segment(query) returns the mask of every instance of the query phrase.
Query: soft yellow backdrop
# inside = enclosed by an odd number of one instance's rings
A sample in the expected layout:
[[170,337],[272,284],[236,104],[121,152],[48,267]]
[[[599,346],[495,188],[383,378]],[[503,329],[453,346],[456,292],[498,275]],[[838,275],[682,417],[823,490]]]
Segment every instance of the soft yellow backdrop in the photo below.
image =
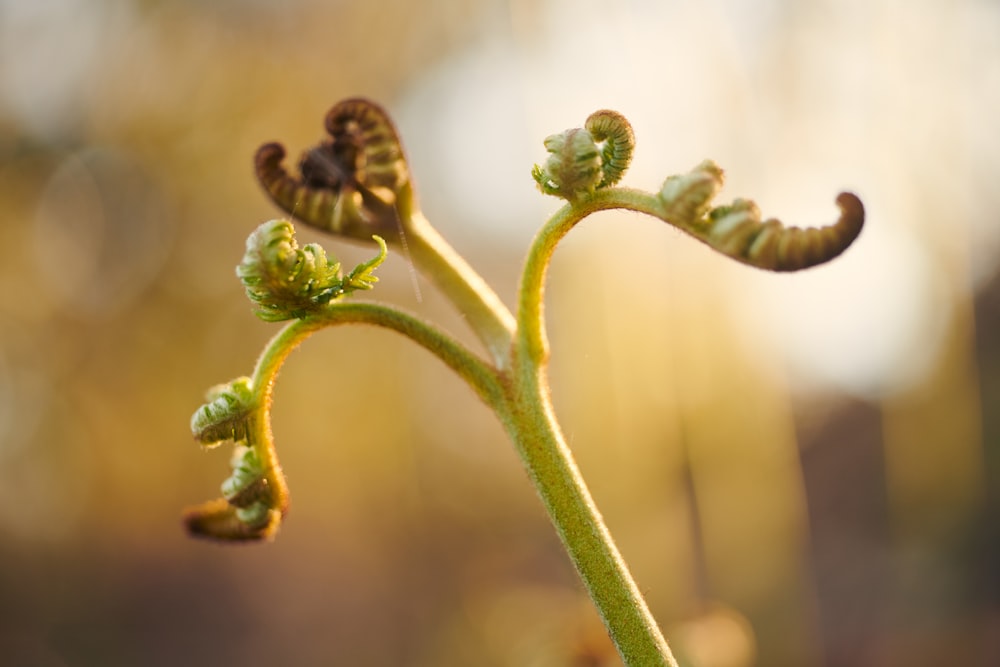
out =
[[[274,326],[256,321],[233,273],[247,233],[276,213],[252,180],[251,157],[259,143],[281,139],[294,155],[320,138],[322,115],[337,99],[362,94],[384,103],[399,123],[426,214],[510,304],[523,251],[556,202],[535,191],[529,168],[545,157],[542,140],[604,106],[621,110],[634,124],[639,148],[627,185],[650,188],[710,156],[728,171],[724,198],[755,197],[766,215],[803,225],[832,222],[837,191],[854,189],[868,206],[867,228],[843,259],[799,275],[766,275],[729,262],[661,224],[632,215],[601,214],[571,233],[553,262],[547,302],[556,407],[580,465],[651,606],[679,654],[702,667],[780,666],[987,665],[1000,661],[997,506],[1000,429],[1000,188],[1000,7],[990,2],[598,2],[449,0],[434,2],[133,2],[106,0],[6,0],[0,8],[0,660],[10,665],[614,665],[617,661],[513,452],[491,414],[432,357],[392,333],[362,328],[323,332],[294,353],[280,379],[274,413],[276,438],[292,491],[292,510],[275,544],[232,547],[192,541],[180,529],[181,508],[217,495],[229,454],[198,450],[187,423],[207,386],[247,373]],[[458,315],[396,255],[382,270],[374,297],[414,310],[474,345]],[[301,229],[351,266],[372,253]]]

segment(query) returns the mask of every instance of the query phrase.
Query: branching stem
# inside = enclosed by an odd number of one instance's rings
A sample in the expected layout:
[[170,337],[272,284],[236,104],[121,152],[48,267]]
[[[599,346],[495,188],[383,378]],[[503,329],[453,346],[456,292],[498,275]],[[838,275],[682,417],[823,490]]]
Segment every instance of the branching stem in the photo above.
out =
[[258,361],[252,377],[252,385],[258,393],[259,404],[269,406],[272,398],[274,381],[280,368],[291,351],[312,334],[327,327],[353,323],[369,324],[396,331],[410,338],[436,356],[466,381],[487,405],[498,411],[505,409],[506,405],[503,387],[497,372],[459,343],[429,324],[398,309],[380,304],[359,302],[335,302],[321,311],[306,318],[289,323],[270,341]]
[[488,350],[496,367],[502,371],[509,366],[510,348],[515,329],[514,317],[493,290],[441,236],[420,213],[416,212],[409,219],[407,238],[407,247],[412,261],[453,303]]
[[[397,309],[374,303],[335,302],[317,313],[288,324],[269,342],[258,362],[251,380],[260,405],[270,407],[276,375],[291,351],[317,330],[341,324],[364,323],[394,330],[414,340],[456,372],[498,416],[514,443],[561,539],[604,620],[613,641],[628,665],[675,665],[669,649],[609,533],[557,424],[549,396],[544,358],[527,352],[540,346],[528,343],[523,332],[533,332],[533,340],[544,341],[541,312],[541,292],[545,267],[557,240],[590,211],[586,206],[582,210],[569,207],[560,210],[536,240],[524,280],[537,298],[522,298],[519,328],[514,327],[510,314],[481,278],[445,243],[434,234],[420,234],[409,242],[413,262],[437,283],[448,286],[447,294],[468,308],[466,318],[493,354],[495,363],[511,367],[501,368],[488,364],[436,328]],[[277,470],[278,462],[269,436],[261,453],[266,470]],[[515,359],[509,358],[514,331],[519,331]],[[272,484],[284,484],[278,474]],[[261,426],[270,434],[269,423]]]
[[[527,255],[518,291],[515,318],[491,288],[424,218],[418,207],[402,145],[387,112],[369,99],[351,98],[332,107],[325,124],[330,138],[308,152],[300,163],[301,178],[292,177],[281,164],[285,151],[278,143],[261,146],[255,162],[259,180],[277,204],[307,224],[354,240],[369,241],[374,233],[382,252],[343,279],[338,267],[316,243],[298,248],[290,221],[278,220],[263,224],[250,238],[238,273],[262,320],[293,319],[267,344],[250,379],[239,378],[210,392],[209,401],[192,416],[192,432],[207,447],[231,440],[238,445],[233,474],[223,485],[223,498],[192,509],[185,518],[193,534],[232,540],[272,538],[287,505],[287,490],[276,455],[269,421],[275,378],[291,351],[315,331],[340,324],[363,323],[394,330],[414,340],[461,376],[498,417],[514,444],[568,553],[627,666],[677,666],[673,656],[594,503],[555,417],[547,379],[549,355],[543,308],[546,272],[558,242],[581,220],[600,210],[627,209],[666,221],[738,262],[769,270],[790,272],[831,260],[849,246],[863,229],[864,209],[859,197],[843,192],[836,200],[842,214],[836,224],[821,228],[784,227],[777,219],[763,220],[753,201],[740,199],[727,206],[711,207],[710,201],[722,184],[723,170],[707,160],[685,175],[670,176],[656,194],[616,186],[631,161],[635,140],[630,123],[616,111],[602,110],[590,115],[585,126],[547,137],[548,160],[531,171],[541,191],[567,200],[537,234]],[[435,327],[394,307],[337,300],[351,292],[371,288],[377,280],[372,273],[386,256],[384,238],[406,250],[409,258],[451,301],[487,350],[487,362]]]

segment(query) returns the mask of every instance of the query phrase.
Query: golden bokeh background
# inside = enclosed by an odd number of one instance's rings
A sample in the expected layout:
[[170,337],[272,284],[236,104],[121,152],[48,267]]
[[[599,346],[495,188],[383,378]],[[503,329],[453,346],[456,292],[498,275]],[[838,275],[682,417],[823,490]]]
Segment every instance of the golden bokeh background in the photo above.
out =
[[[207,386],[245,374],[275,326],[256,321],[233,273],[248,232],[277,213],[251,178],[251,157],[259,143],[281,139],[294,154],[319,139],[324,111],[343,96],[366,95],[383,103],[397,120],[428,217],[511,304],[522,258],[534,232],[559,204],[536,193],[529,168],[545,158],[541,140],[608,106],[632,120],[639,146],[626,184],[650,189],[710,156],[728,171],[724,198],[755,197],[764,212],[796,225],[831,222],[838,190],[856,190],[868,207],[867,229],[843,258],[801,274],[773,275],[738,266],[653,220],[604,212],[572,232],[554,259],[547,298],[555,406],[585,476],[647,599],[684,664],[702,667],[1000,665],[1000,187],[1000,5],[989,0],[626,2],[443,0],[432,2],[1,0],[0,5],[0,601],[0,664],[21,666],[136,665],[610,665],[619,664],[509,444],[489,411],[434,358],[395,334],[364,327],[322,332],[291,357],[278,385],[273,426],[292,492],[292,512],[274,544],[232,547],[190,540],[178,522],[182,507],[213,497],[228,471],[226,452],[201,452],[187,426]],[[475,346],[458,315],[397,254],[383,269],[374,297],[419,312]],[[351,266],[371,251],[300,229]]]

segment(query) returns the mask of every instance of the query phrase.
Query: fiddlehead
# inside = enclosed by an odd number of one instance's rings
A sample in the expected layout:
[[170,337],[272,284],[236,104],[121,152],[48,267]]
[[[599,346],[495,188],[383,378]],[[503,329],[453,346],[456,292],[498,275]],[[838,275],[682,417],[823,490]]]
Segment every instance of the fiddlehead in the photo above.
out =
[[191,430],[196,439],[207,448],[213,448],[225,442],[245,440],[247,436],[246,427],[248,417],[255,407],[249,377],[240,377],[228,383],[217,385],[209,389],[206,395],[207,402],[196,411],[191,419]]
[[248,238],[244,257],[236,271],[246,290],[247,296],[257,307],[255,313],[264,321],[277,321],[304,317],[338,298],[357,290],[370,289],[378,279],[371,273],[385,260],[386,246],[380,237],[374,237],[380,246],[380,254],[370,261],[359,266],[346,277],[341,277],[340,264],[328,258],[324,249],[319,244],[309,244],[301,248],[297,245],[292,224],[284,220],[273,220],[259,226]]
[[635,144],[635,137],[630,123],[620,113],[610,110],[600,110],[590,115],[585,123],[585,128],[599,145],[601,152],[601,167],[603,178],[598,187],[602,188],[616,184],[622,177],[630,164]]
[[544,145],[550,154],[544,166],[535,165],[531,173],[542,192],[574,202],[598,189],[612,186],[620,180],[630,163],[634,144],[634,137],[631,126],[625,118],[616,112],[608,110],[601,110],[593,114],[587,119],[585,128],[574,128],[545,138]]
[[382,107],[366,99],[352,98],[340,102],[329,110],[324,125],[331,138],[306,151],[299,162],[299,176],[293,176],[281,165],[286,153],[282,144],[270,143],[260,146],[255,157],[255,168],[258,179],[272,200],[286,212],[306,224],[357,240],[368,241],[374,233],[395,241],[416,205],[403,149],[391,119]]
[[835,200],[842,213],[835,224],[817,228],[786,227],[777,219],[762,220],[759,208],[752,200],[738,199],[728,206],[711,207],[710,202],[723,185],[723,171],[711,161],[705,161],[686,174],[667,178],[658,195],[662,208],[661,217],[731,258],[754,267],[780,272],[804,269],[829,261],[849,247],[861,232],[865,216],[863,204],[853,193],[841,193]]
[[818,228],[804,228],[783,225],[779,220],[773,218],[761,221],[760,212],[755,202],[737,199],[732,205],[716,208],[710,212],[707,234],[703,239],[712,247],[741,262],[759,268],[781,272],[801,270],[824,263],[840,255],[859,235],[864,223],[864,210],[860,199],[852,193],[845,192],[838,195],[836,203],[841,213],[836,223]]
[[270,509],[271,498],[263,464],[259,455],[255,449],[244,446],[237,446],[234,451],[231,463],[233,474],[222,482],[221,489],[222,497],[235,508],[235,514],[238,519],[252,528],[259,528],[263,525]]
[[186,510],[182,519],[191,535],[229,541],[242,541],[269,538],[275,533],[287,508],[287,493],[282,473],[266,454],[272,446],[265,401],[256,391],[250,378],[242,377],[225,384],[214,387],[206,395],[207,402],[194,413],[191,422],[192,432],[204,447],[211,448],[227,441],[235,442],[234,453],[230,462],[233,472],[221,485],[222,497]]
[[[341,156],[347,164],[354,164],[354,179],[366,187],[377,191],[381,188],[387,191],[379,193],[386,198],[400,191],[409,181],[409,174],[400,139],[392,122],[385,110],[371,101],[359,98],[342,100],[329,110],[325,119],[325,128],[333,140],[331,147],[333,154]],[[322,174],[322,166],[320,162],[304,172],[304,177],[312,179],[316,175]]]
[[621,115],[607,110],[591,114],[584,126],[545,139],[549,158],[532,172],[541,191],[567,200],[535,238],[522,274],[516,327],[495,294],[437,236],[416,209],[408,170],[396,131],[383,109],[363,99],[341,101],[327,116],[326,127],[332,139],[306,151],[293,178],[282,165],[285,149],[276,143],[262,146],[255,157],[258,176],[271,197],[291,214],[309,224],[350,238],[367,240],[375,231],[402,243],[404,231],[415,230],[415,257],[463,311],[494,355],[495,367],[482,361],[426,323],[380,304],[330,304],[350,291],[372,287],[373,271],[385,257],[384,241],[379,255],[342,278],[339,265],[317,246],[297,247],[290,222],[273,221],[253,233],[238,273],[263,320],[295,319],[267,345],[250,380],[243,378],[213,392],[191,421],[196,437],[207,447],[229,439],[235,443],[231,475],[222,483],[221,498],[188,512],[185,521],[194,534],[230,540],[257,539],[273,535],[288,505],[287,490],[273,450],[268,414],[275,375],[291,349],[314,331],[337,323],[374,323],[404,333],[437,354],[468,381],[500,417],[515,443],[568,551],[627,664],[676,664],[590,497],[554,417],[545,374],[547,351],[541,307],[545,270],[556,244],[575,224],[595,211],[619,208],[650,214],[669,222],[739,261],[771,270],[794,270],[825,261],[840,253],[860,233],[865,211],[856,196],[843,193],[837,200],[843,214],[837,224],[820,230],[785,229],[775,220],[762,221],[755,203],[743,199],[714,209],[710,202],[722,185],[722,170],[708,161],[686,175],[669,178],[657,194],[616,187],[629,165],[635,143],[631,127]]
[[[253,378],[242,377],[210,389],[203,405],[192,415],[191,428],[196,439],[208,449],[228,441],[235,444],[231,474],[221,485],[221,498],[187,510],[184,515],[184,523],[192,535],[230,541],[242,541],[269,538],[275,534],[288,505],[287,487],[276,458],[270,427],[270,394],[277,369],[300,335],[290,326],[275,338],[259,362]],[[265,321],[308,318],[329,309],[330,303],[354,291],[371,289],[377,280],[373,273],[386,257],[386,244],[380,237],[373,237],[380,247],[379,255],[367,262],[360,264],[346,276],[341,275],[339,263],[331,259],[317,243],[298,248],[292,224],[282,219],[261,224],[248,238],[244,257],[237,270],[248,297],[256,306],[256,314]]]

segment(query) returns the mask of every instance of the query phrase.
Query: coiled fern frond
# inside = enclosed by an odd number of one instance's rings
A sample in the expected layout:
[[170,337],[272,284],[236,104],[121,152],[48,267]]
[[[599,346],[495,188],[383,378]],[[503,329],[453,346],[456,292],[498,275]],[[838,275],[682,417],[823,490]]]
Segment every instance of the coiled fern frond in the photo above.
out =
[[724,173],[713,161],[704,161],[686,174],[673,176],[666,179],[658,194],[663,209],[661,217],[722,253],[742,263],[763,269],[781,272],[800,270],[824,263],[839,255],[850,246],[862,231],[865,215],[863,204],[857,196],[848,192],[840,193],[835,202],[842,212],[836,223],[818,228],[804,228],[784,225],[774,218],[763,220],[758,206],[751,200],[737,199],[728,205],[712,207],[711,200],[722,187]]
[[584,128],[573,128],[558,134],[551,135],[544,140],[544,146],[550,154],[544,166],[534,165],[532,175],[542,193],[564,198],[572,202],[599,189],[612,186],[620,180],[630,164],[635,141],[631,126],[623,116],[616,111],[600,110],[588,117]]
[[278,321],[305,317],[334,300],[358,290],[371,289],[377,279],[372,273],[386,257],[386,245],[380,237],[374,237],[380,246],[380,253],[372,260],[359,266],[344,279],[341,274],[340,263],[328,257],[321,245],[312,243],[300,248],[297,244],[293,225],[288,220],[273,220],[260,225],[248,238],[244,256],[236,271],[246,290],[247,296],[256,306],[256,315],[266,321]]
[[325,126],[330,138],[305,151],[298,164],[298,175],[291,175],[282,164],[287,151],[281,144],[273,142],[262,145],[255,155],[255,170],[259,181],[273,201],[289,215],[316,228],[361,241],[368,241],[374,233],[395,241],[410,211],[416,206],[403,147],[390,117],[380,105],[363,98],[350,98],[337,103],[326,113]]

